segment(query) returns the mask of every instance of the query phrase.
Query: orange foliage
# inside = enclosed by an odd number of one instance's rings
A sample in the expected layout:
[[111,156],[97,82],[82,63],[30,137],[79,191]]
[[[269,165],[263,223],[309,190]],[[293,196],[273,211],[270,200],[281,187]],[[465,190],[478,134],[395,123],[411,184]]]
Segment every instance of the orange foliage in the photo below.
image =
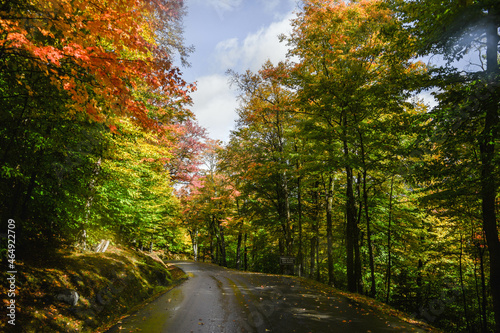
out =
[[[85,112],[95,121],[111,121],[114,116],[127,115],[132,116],[142,125],[150,127],[154,125],[145,102],[141,101],[136,97],[137,89],[154,93],[158,96],[155,100],[155,119],[169,114],[172,108],[178,109],[180,105],[189,102],[188,93],[195,88],[181,79],[179,69],[173,65],[167,46],[161,44],[157,32],[168,31],[168,25],[178,19],[179,12],[182,6],[182,0],[98,0],[94,1],[80,0],[27,0],[4,7],[7,11],[0,12],[0,47],[5,56],[21,57],[30,61],[35,69],[52,77],[52,84],[65,91],[73,102],[68,106],[70,114]],[[37,87],[27,87],[28,91]]]

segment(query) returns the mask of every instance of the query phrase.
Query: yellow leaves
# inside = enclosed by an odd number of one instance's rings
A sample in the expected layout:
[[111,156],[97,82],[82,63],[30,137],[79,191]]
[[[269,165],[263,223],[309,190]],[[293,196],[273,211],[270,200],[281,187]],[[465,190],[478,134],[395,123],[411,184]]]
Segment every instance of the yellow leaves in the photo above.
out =
[[306,11],[300,15],[295,21],[295,25],[298,26],[297,36],[301,36],[296,40],[297,44],[307,43],[309,47],[325,37],[331,46],[338,47],[346,44],[355,45],[362,48],[364,43],[369,45],[370,38],[365,39],[366,35],[372,32],[376,34],[381,25],[391,21],[390,11],[380,8],[380,1],[366,0],[364,1],[351,3],[324,1],[309,1],[310,6],[306,6]]

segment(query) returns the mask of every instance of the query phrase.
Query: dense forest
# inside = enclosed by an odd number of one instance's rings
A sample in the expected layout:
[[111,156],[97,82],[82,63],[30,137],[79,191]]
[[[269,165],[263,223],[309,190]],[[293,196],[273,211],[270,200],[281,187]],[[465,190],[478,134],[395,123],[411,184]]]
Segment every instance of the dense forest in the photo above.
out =
[[[276,64],[267,61],[258,72],[228,72],[228,81],[239,93],[238,121],[228,144],[211,140],[189,109],[195,85],[185,82],[178,66],[187,65],[190,49],[183,42],[182,18],[186,10],[182,0],[122,0],[116,1],[50,0],[1,0],[0,5],[0,209],[2,234],[7,230],[7,220],[15,220],[18,249],[25,255],[38,248],[75,244],[84,249],[104,238],[135,246],[151,245],[172,253],[190,251],[196,259],[238,269],[281,274],[280,256],[295,256],[295,273],[352,292],[364,294],[392,305],[434,325],[453,332],[500,332],[500,244],[497,216],[500,205],[497,185],[500,180],[499,49],[500,8],[497,0],[365,0],[344,2],[339,0],[303,0],[298,6],[290,34],[280,38],[289,47],[288,61]],[[428,103],[422,96],[433,95],[433,103]],[[440,60],[428,63],[430,56]]]

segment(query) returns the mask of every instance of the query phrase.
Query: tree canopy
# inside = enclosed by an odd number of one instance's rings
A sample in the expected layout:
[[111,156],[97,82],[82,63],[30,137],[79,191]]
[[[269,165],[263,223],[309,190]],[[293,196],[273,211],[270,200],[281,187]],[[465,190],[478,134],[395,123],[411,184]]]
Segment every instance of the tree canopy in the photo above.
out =
[[[276,65],[266,61],[258,72],[230,73],[230,81],[240,94],[239,117],[229,143],[217,154],[216,172],[238,195],[223,204],[224,214],[220,215],[220,206],[188,213],[197,229],[196,250],[221,264],[260,271],[290,273],[289,268],[280,265],[279,256],[295,256],[295,273],[385,301],[420,318],[451,331],[498,331],[500,307],[497,287],[498,251],[498,144],[498,75],[499,19],[496,1],[459,1],[305,0],[292,21],[292,32],[280,39],[289,46],[289,59]],[[216,201],[203,193],[191,191],[191,200]],[[425,56],[440,57],[443,61],[426,66],[420,59]],[[420,92],[434,91],[435,107],[422,98]],[[474,69],[459,62],[474,56],[480,66]]]
[[[253,271],[301,275],[343,289],[381,300],[450,332],[500,332],[500,244],[498,223],[500,159],[499,77],[500,13],[496,0],[303,0],[291,22],[291,32],[280,39],[289,47],[288,60],[279,63],[265,62],[258,71],[228,72],[228,81],[239,93],[238,119],[227,143],[211,140],[189,109],[195,86],[184,81],[176,63],[185,64],[191,48],[184,45],[181,20],[186,11],[182,0],[96,1],[64,0],[0,1],[0,213],[3,226],[11,218],[18,222],[20,238],[34,247],[55,243],[91,245],[104,236],[138,248],[148,244],[172,253],[190,252],[195,260],[208,260],[224,266]],[[432,104],[421,92],[432,94]],[[440,61],[423,63],[429,57]]]

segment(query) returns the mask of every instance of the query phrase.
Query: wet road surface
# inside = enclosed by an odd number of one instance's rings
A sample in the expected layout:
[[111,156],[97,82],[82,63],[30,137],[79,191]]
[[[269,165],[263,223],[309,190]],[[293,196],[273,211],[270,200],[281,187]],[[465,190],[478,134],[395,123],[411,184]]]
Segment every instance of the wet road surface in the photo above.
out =
[[322,291],[291,277],[234,271],[210,264],[187,262],[174,263],[186,272],[190,277],[187,281],[161,296],[136,313],[123,320],[107,332],[112,333],[116,332],[179,333],[202,332],[210,333],[215,332],[281,332],[285,333],[296,332],[337,332],[341,333],[354,332],[358,333],[369,332],[424,332],[424,330],[400,321],[396,318],[382,314],[369,308],[364,308],[353,301],[335,293]]

